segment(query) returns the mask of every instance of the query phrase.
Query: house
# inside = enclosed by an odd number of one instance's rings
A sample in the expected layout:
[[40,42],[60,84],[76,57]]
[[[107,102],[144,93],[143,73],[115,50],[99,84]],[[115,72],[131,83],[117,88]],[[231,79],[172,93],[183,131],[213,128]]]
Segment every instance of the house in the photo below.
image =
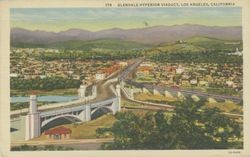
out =
[[10,77],[18,77],[18,74],[16,73],[12,73],[11,72]]
[[153,67],[153,64],[150,62],[144,62],[139,65],[142,67]]
[[76,80],[80,80],[80,75],[72,75],[73,79]]
[[105,74],[103,73],[99,73],[95,74],[95,79],[98,80],[104,80],[105,78]]
[[243,54],[243,52],[241,50],[240,52],[238,48],[235,49],[237,50],[233,53],[227,53],[230,55],[242,56]]
[[110,75],[116,71],[119,70],[119,65],[117,64],[115,64],[111,66],[103,69],[102,71],[106,76]]
[[151,74],[153,69],[151,67],[145,66],[142,66],[138,67],[136,72],[136,76],[140,78],[141,77],[145,77],[150,74]]
[[206,81],[199,81],[198,85],[199,83],[199,86],[208,86],[208,82]]
[[233,81],[226,81],[226,83],[228,87],[232,87],[236,85],[235,84]]
[[184,68],[181,66],[179,66],[176,70],[176,74],[182,74],[184,72]]
[[71,130],[68,128],[62,126],[60,127],[45,131],[45,133],[44,133],[48,139],[60,140],[63,139],[69,139],[71,134]]
[[120,64],[119,65],[123,67],[128,66],[128,63],[123,61],[122,61],[118,63]]
[[197,85],[198,82],[197,79],[192,79],[191,81],[190,79],[190,84],[195,85]]

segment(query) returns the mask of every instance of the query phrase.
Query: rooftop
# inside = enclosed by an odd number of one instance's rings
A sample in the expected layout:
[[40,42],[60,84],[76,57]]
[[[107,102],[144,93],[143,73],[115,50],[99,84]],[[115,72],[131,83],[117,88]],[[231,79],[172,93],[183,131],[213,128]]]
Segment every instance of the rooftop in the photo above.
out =
[[68,128],[62,126],[60,127],[45,131],[45,135],[58,134],[70,134],[71,132],[72,131]]

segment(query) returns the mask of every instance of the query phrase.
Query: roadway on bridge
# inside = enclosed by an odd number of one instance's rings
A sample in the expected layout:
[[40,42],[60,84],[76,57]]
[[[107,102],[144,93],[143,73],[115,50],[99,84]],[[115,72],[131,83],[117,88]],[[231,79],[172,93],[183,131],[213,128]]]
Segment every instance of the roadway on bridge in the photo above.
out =
[[234,96],[227,95],[223,95],[207,93],[196,90],[181,89],[183,88],[179,87],[175,88],[177,89],[170,87],[166,87],[162,85],[155,85],[147,83],[139,83],[129,80],[130,81],[126,81],[126,83],[136,86],[136,87],[143,88],[143,87],[149,90],[149,91],[153,91],[154,88],[163,94],[164,94],[165,89],[166,90],[171,93],[171,94],[176,95],[177,92],[180,92],[185,96],[197,95],[198,97],[206,99],[211,98],[213,98],[217,100],[231,100],[237,103],[239,103],[242,99],[242,98]]
[[[112,91],[112,87],[114,89],[116,84],[118,80],[122,80],[125,79],[130,72],[136,69],[137,66],[141,63],[143,59],[141,58],[137,59],[134,59],[131,64],[124,69],[120,71],[115,72],[114,74],[107,78],[107,79],[96,82],[94,85],[96,85],[97,89],[97,96],[96,98],[92,100],[88,100],[82,101],[78,100],[70,102],[66,102],[61,105],[59,103],[49,104],[45,105],[47,106],[43,106],[39,107],[39,111],[42,112],[44,111],[55,110],[59,108],[66,108],[78,106],[86,104],[94,103],[106,100],[112,98],[116,97],[114,90]],[[28,108],[24,108],[19,110],[11,111],[11,118],[17,117],[22,114],[24,114],[24,115],[28,113]],[[117,81],[115,82],[109,82],[109,80],[111,80],[116,79],[117,77]]]

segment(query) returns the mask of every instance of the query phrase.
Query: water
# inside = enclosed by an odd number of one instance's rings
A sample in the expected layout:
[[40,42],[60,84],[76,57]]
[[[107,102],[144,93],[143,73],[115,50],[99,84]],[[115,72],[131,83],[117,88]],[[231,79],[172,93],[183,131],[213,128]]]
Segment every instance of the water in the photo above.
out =
[[[38,96],[37,98],[38,102],[66,102],[78,99],[78,97],[76,96],[67,96],[69,95],[61,96],[54,95],[51,95],[47,96]],[[13,96],[15,97],[11,97],[11,103],[24,102],[29,102],[29,97],[21,96]]]

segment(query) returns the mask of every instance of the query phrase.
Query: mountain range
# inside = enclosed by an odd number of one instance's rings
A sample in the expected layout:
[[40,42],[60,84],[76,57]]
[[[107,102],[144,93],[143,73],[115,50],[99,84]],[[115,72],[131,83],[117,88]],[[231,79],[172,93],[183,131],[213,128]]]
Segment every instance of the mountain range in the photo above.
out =
[[81,29],[70,29],[65,31],[57,32],[51,32],[38,30],[34,31],[29,30],[21,28],[12,28],[10,36],[11,38],[11,43],[23,43],[42,44],[44,45],[59,42],[76,40],[87,41],[101,39],[118,39],[124,41],[134,42],[142,44],[157,45],[163,43],[176,41],[180,40],[184,40],[196,36],[203,36],[207,37],[220,39],[225,40],[242,40],[242,26],[229,26],[225,27],[219,26],[210,26],[198,25],[184,24],[185,25],[162,26],[157,26],[141,28],[131,29],[125,29],[115,28],[93,32],[87,30]]

